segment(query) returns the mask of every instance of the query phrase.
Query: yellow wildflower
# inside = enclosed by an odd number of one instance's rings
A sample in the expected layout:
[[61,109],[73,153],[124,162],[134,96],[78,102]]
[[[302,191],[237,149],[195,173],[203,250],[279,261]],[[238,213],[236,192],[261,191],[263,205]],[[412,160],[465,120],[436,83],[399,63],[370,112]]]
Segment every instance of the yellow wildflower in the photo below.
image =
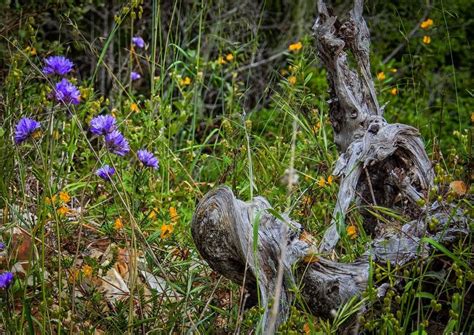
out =
[[174,207],[170,207],[169,209],[170,217],[172,222],[175,223],[177,222],[179,217],[177,213],[177,211]]
[[92,267],[86,264],[82,266],[82,272],[85,277],[90,277],[88,278],[92,277],[93,270]]
[[165,239],[169,237],[173,231],[173,225],[169,225],[163,224],[160,229],[161,229],[161,232],[160,237],[163,239]]
[[377,79],[380,81],[384,80],[386,77],[386,76],[384,72],[378,72],[377,75]]
[[45,203],[48,205],[50,205],[56,202],[57,198],[56,194],[55,196],[54,194],[51,198],[47,197],[46,196]]
[[230,53],[226,55],[226,60],[230,62],[233,61],[234,57],[232,53]]
[[357,229],[355,225],[349,225],[348,227],[347,225],[346,231],[348,235],[351,239],[355,239],[357,236]]
[[398,93],[399,92],[397,88],[392,88],[390,91],[390,93],[391,95],[396,96]]
[[66,206],[62,206],[57,209],[57,213],[61,216],[65,216],[68,212],[69,214],[69,210]]
[[331,174],[327,179],[327,184],[330,185],[331,185],[333,181],[333,177]]
[[33,46],[30,50],[30,54],[33,56],[35,56],[37,53],[37,51]]
[[192,82],[190,77],[186,76],[185,78],[180,80],[179,84],[181,85],[179,86],[187,86],[191,84],[191,82]]
[[398,70],[396,68],[392,68],[391,67],[390,72],[395,73],[397,73]]
[[219,58],[218,56],[217,62],[218,64],[223,65],[227,63],[223,57],[221,55]]
[[68,193],[66,192],[60,192],[59,195],[59,199],[64,203],[68,203],[70,201],[70,197]]
[[33,138],[36,139],[40,137],[41,137],[42,133],[42,131],[38,129],[39,130],[34,131],[32,135]]
[[306,205],[310,205],[312,201],[311,197],[309,196],[305,196],[307,195],[303,196],[302,201],[303,204]]
[[148,217],[148,219],[153,220],[155,219],[157,214],[158,210],[157,208],[153,208],[149,214]]
[[57,130],[53,130],[53,131],[52,135],[55,140],[58,140],[60,137],[60,132]]
[[283,77],[284,76],[288,74],[288,72],[285,68],[281,68],[283,69],[280,69],[280,73]]
[[319,130],[321,126],[321,123],[319,122],[317,122],[316,125],[315,124],[312,128],[313,133],[317,133]]
[[130,108],[131,111],[138,113],[140,111],[137,104],[135,103],[131,103]]
[[123,227],[123,223],[121,218],[120,217],[118,218],[114,221],[114,229],[117,231],[122,229]]
[[430,44],[431,42],[431,37],[426,35],[424,36],[423,37],[423,43],[426,44]]
[[290,76],[288,79],[289,84],[294,85],[295,85],[297,80],[295,76]]
[[296,42],[298,43],[291,44],[289,45],[288,50],[291,51],[299,51],[302,47],[302,43],[300,42]]
[[423,21],[420,25],[420,26],[422,29],[426,29],[430,28],[433,24],[433,20],[429,18],[427,20]]
[[318,184],[320,187],[324,187],[326,182],[325,183],[325,179],[324,177],[320,177],[319,182],[318,180]]

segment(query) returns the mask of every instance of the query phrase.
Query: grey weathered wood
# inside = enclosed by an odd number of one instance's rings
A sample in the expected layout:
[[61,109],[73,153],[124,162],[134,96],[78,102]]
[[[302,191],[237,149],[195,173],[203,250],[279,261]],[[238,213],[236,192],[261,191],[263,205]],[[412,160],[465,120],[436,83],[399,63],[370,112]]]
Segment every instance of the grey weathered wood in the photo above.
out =
[[[248,203],[237,199],[228,187],[220,187],[208,193],[199,203],[194,214],[191,226],[193,238],[200,253],[213,269],[235,282],[245,286],[255,302],[258,293],[265,312],[262,326],[266,333],[270,333],[287,318],[294,296],[292,288],[298,283],[302,283],[301,294],[313,314],[327,317],[350,298],[359,295],[366,289],[369,275],[369,259],[382,264],[402,265],[425,255],[431,248],[423,242],[422,237],[429,237],[441,243],[448,243],[468,233],[466,220],[459,211],[447,205],[435,204],[421,208],[417,204],[418,200],[425,198],[433,182],[433,171],[418,130],[408,125],[388,123],[383,117],[383,110],[378,103],[371,74],[369,57],[370,37],[367,26],[362,16],[363,0],[356,0],[347,20],[342,22],[332,14],[323,1],[318,0],[318,18],[313,28],[319,57],[327,70],[329,86],[329,114],[334,133],[334,139],[341,152],[333,174],[341,177],[341,182],[332,221],[319,246],[303,231],[302,226],[285,215],[276,214],[266,199],[257,196]],[[372,233],[373,241],[368,247],[366,254],[355,262],[347,264],[331,261],[326,254],[336,246],[339,239],[338,228],[344,229],[345,216],[351,202],[395,208],[413,219],[398,230],[386,226],[366,214],[367,230]],[[439,232],[428,232],[427,225],[433,215],[438,218],[440,228]],[[358,68],[351,69],[348,62],[349,52],[355,58]],[[308,264],[301,260],[316,254],[318,260]],[[277,302],[279,314],[270,312]],[[283,271],[283,280],[279,282],[279,266]],[[378,292],[383,295],[386,288],[381,286]]]
[[[366,254],[353,263],[347,264],[332,261],[318,254],[316,261],[308,264],[300,261],[306,256],[314,256],[317,248],[306,236],[300,224],[290,219],[285,215],[276,215],[266,199],[258,197],[249,202],[244,202],[236,198],[228,187],[222,186],[208,193],[199,203],[192,219],[191,230],[198,251],[214,270],[235,282],[245,286],[252,296],[252,300],[256,301],[257,289],[260,294],[261,303],[265,310],[263,326],[266,330],[270,313],[270,303],[279,300],[279,310],[276,325],[286,320],[294,295],[291,289],[298,283],[302,283],[301,294],[307,305],[315,315],[327,317],[342,304],[354,296],[358,296],[366,289],[369,273],[369,258],[381,264],[403,265],[430,252],[430,246],[422,243],[421,237],[430,237],[439,242],[450,243],[468,233],[467,222],[460,211],[453,206],[434,204],[418,219],[405,224],[400,230],[386,229],[368,246]],[[279,296],[275,297],[278,267],[283,245],[287,247],[283,260],[284,267],[282,287]],[[439,221],[437,232],[428,232],[427,226],[433,216]],[[294,275],[290,269],[296,265],[297,270]],[[254,244],[254,235],[258,239]]]
[[[329,85],[329,114],[334,133],[334,140],[342,152],[333,174],[341,177],[342,179],[331,225],[325,234],[320,247],[321,251],[329,251],[334,248],[339,238],[337,224],[344,221],[345,215],[352,201],[374,204],[391,207],[400,195],[416,206],[414,194],[425,195],[431,186],[433,179],[432,165],[426,153],[418,131],[413,127],[401,124],[389,124],[383,117],[383,109],[379,107],[370,70],[369,50],[370,44],[370,33],[362,16],[363,0],[356,0],[347,20],[341,23],[337,17],[331,15],[324,1],[318,0],[318,16],[313,28],[319,57],[326,69]],[[394,169],[403,174],[405,187],[401,189],[398,183],[390,182]],[[349,52],[356,59],[357,69],[351,69],[348,62]],[[369,171],[370,181],[363,170]],[[369,226],[370,231],[378,229]],[[355,199],[357,194],[363,199]]]

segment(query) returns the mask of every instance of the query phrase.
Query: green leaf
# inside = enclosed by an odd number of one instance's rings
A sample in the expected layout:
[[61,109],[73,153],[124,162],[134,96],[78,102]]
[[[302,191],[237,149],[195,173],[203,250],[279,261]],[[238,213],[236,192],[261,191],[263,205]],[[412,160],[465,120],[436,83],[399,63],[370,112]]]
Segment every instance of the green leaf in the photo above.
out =
[[435,296],[432,294],[428,292],[417,292],[415,295],[416,298],[424,298],[432,300],[435,300]]

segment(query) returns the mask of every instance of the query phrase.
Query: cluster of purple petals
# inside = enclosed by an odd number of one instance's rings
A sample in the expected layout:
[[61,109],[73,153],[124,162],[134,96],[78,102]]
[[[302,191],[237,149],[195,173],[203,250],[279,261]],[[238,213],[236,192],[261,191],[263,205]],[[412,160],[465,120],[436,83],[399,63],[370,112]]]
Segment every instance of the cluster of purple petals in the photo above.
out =
[[104,166],[100,168],[96,171],[96,175],[106,181],[110,181],[112,176],[115,174],[115,170],[114,168],[109,166],[110,165],[104,165]]
[[132,71],[130,77],[132,81],[133,81],[137,80],[141,78],[141,75],[139,73],[135,72]]
[[108,133],[105,137],[106,146],[110,152],[111,152],[120,156],[125,156],[130,150],[129,144],[127,140],[125,138],[119,131],[115,130],[110,133]]
[[132,37],[132,42],[135,46],[139,48],[143,48],[145,47],[145,43],[142,37],[138,36],[134,36],[136,37]]
[[89,126],[90,126],[90,130],[93,134],[98,135],[106,135],[110,133],[116,129],[116,119],[111,115],[99,115],[91,120]]
[[63,76],[69,73],[72,69],[74,65],[70,60],[63,56],[51,56],[43,60],[45,64],[45,65],[43,69],[43,73],[47,75],[57,74],[58,75]]
[[0,274],[0,288],[7,288],[13,281],[14,277],[12,272],[4,272]]
[[40,128],[40,123],[32,119],[24,117],[24,118],[20,119],[16,127],[14,138],[16,144],[19,144],[27,139],[39,128]]
[[159,165],[158,159],[150,152],[146,150],[142,149],[143,150],[138,150],[137,154],[138,158],[145,166],[150,167],[156,169],[158,169]]
[[54,98],[59,102],[66,104],[79,104],[80,98],[80,92],[77,87],[70,82],[64,77],[60,82],[56,84],[54,92]]

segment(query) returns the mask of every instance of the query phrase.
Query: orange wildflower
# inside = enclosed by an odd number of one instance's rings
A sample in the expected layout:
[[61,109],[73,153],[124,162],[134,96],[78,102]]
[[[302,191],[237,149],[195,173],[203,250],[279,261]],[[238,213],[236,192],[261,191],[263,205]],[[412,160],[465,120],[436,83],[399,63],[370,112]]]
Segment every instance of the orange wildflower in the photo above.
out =
[[175,223],[178,221],[179,216],[178,216],[176,208],[172,207],[170,207],[169,210],[170,217],[172,222]]
[[333,180],[333,176],[331,175],[329,176],[328,176],[327,180],[327,184],[330,185],[332,184]]
[[82,266],[82,272],[85,277],[90,277],[88,278],[92,277],[93,270],[92,267],[86,264]]
[[291,44],[289,45],[288,50],[291,51],[299,51],[302,47],[302,43],[300,42],[296,42],[298,43]]
[[423,21],[420,25],[421,28],[426,30],[426,29],[430,28],[433,24],[433,20],[429,18],[427,20]]
[[357,229],[355,225],[349,225],[348,227],[347,225],[346,231],[348,235],[351,239],[355,239],[357,236]]
[[57,213],[62,216],[65,216],[68,212],[69,214],[69,210],[66,206],[62,206],[57,209]]
[[396,96],[398,93],[399,92],[397,88],[392,88],[390,91],[390,93],[391,95]]
[[123,223],[121,218],[120,217],[118,218],[114,221],[114,229],[117,231],[122,229],[123,227]]
[[233,61],[234,57],[232,53],[230,53],[226,55],[226,60],[230,62]]
[[131,103],[130,108],[131,111],[138,113],[140,111],[138,106],[137,103]]
[[68,203],[70,201],[70,197],[68,193],[66,192],[60,192],[59,195],[59,199],[64,203]]
[[423,37],[423,43],[428,45],[429,44],[431,43],[431,37],[426,35],[424,36]]
[[386,76],[384,72],[378,72],[377,75],[377,79],[380,81],[384,80],[386,77]]
[[169,237],[173,231],[173,225],[167,225],[165,224],[161,226],[161,232],[160,237],[163,239],[165,239]]
[[311,329],[308,323],[305,323],[303,327],[303,329],[305,334],[309,334],[311,333]]
[[325,177],[320,177],[319,181],[318,179],[318,184],[320,187],[324,187],[326,183],[325,179],[323,178]]

